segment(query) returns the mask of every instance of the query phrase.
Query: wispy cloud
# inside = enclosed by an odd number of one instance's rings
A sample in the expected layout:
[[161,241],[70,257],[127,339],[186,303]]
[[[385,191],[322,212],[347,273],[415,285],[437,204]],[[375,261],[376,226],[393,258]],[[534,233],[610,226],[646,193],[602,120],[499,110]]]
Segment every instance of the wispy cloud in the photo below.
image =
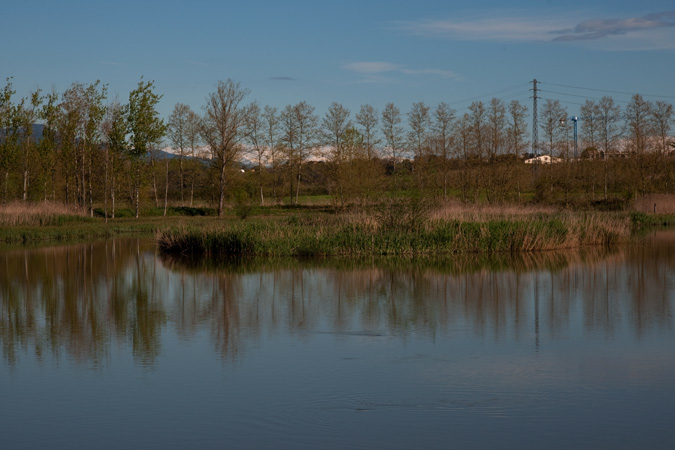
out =
[[675,11],[651,14],[643,17],[622,19],[607,19],[587,20],[581,22],[571,29],[565,29],[551,32],[558,35],[552,40],[556,41],[568,41],[591,40],[601,39],[609,36],[618,35],[625,35],[632,32],[638,32],[675,27]]
[[280,81],[294,81],[297,79],[287,76],[272,76],[274,77],[270,77],[269,80]]
[[583,19],[577,15],[550,17],[520,16],[518,17],[501,15],[487,18],[463,20],[425,20],[398,22],[393,25],[407,33],[420,36],[470,41],[519,42],[576,42],[603,41],[605,46],[595,45],[608,50],[615,49],[654,49],[675,48],[675,11],[665,11],[640,17]]
[[569,26],[570,22],[557,19],[545,19],[521,17],[496,17],[462,21],[444,20],[423,20],[394,23],[396,27],[408,33],[419,36],[465,40],[494,41],[545,41],[551,39],[550,35],[551,31]]
[[387,80],[381,76],[387,73],[400,73],[413,76],[435,76],[445,78],[449,78],[461,81],[462,77],[452,71],[432,68],[424,69],[414,69],[384,61],[364,61],[360,62],[354,62],[343,65],[343,69],[367,75],[366,81],[371,82],[381,82]]
[[98,61],[98,64],[113,66],[124,66],[124,64],[119,62],[107,61]]

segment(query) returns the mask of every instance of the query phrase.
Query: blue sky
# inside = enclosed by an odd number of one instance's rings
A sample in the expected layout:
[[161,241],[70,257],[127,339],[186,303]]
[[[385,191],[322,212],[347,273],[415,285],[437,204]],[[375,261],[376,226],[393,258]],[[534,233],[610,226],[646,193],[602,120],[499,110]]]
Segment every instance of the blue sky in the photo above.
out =
[[356,112],[366,102],[381,110],[387,102],[393,102],[405,113],[416,100],[432,105],[445,101],[461,113],[474,100],[488,101],[493,95],[508,101],[516,98],[531,107],[531,80],[539,79],[542,97],[560,99],[573,115],[586,96],[595,99],[607,94],[622,102],[630,96],[606,91],[646,94],[675,104],[675,5],[670,1],[481,1],[298,1],[175,1],[47,1],[6,1],[0,9],[0,78],[12,77],[18,95],[24,96],[37,87],[62,92],[76,81],[87,83],[100,79],[125,103],[141,77],[156,82],[157,92],[163,95],[159,110],[165,118],[177,102],[189,104],[198,113],[218,80],[234,79],[252,91],[248,99],[281,108],[305,100],[321,115],[334,100]]

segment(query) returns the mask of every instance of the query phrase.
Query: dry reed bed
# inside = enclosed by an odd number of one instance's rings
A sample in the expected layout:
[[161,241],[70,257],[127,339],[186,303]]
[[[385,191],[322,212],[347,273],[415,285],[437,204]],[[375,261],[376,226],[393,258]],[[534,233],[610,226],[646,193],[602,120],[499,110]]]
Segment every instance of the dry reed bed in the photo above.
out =
[[59,225],[69,221],[84,219],[86,216],[82,211],[76,208],[66,206],[61,204],[48,202],[34,203],[13,202],[6,204],[0,205],[0,226],[38,226]]

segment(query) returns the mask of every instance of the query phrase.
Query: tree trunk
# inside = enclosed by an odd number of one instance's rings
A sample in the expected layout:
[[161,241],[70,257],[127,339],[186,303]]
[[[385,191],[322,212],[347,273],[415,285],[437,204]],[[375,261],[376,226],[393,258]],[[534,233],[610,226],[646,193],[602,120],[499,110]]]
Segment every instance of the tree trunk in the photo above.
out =
[[184,175],[183,160],[182,149],[179,158],[179,168],[180,184],[180,188],[181,206],[184,206]]
[[158,208],[159,206],[158,192],[156,178],[155,162],[154,158],[150,152],[150,158],[152,173],[153,190],[155,201],[155,207]]
[[140,200],[139,194],[140,188],[140,163],[138,160],[135,165],[137,165],[134,183],[135,207],[135,218],[139,218]]
[[104,195],[104,212],[105,222],[108,223],[108,209],[107,205],[108,197],[108,166],[109,152],[107,147],[105,152],[104,171],[104,187],[103,191]]
[[26,202],[27,200],[28,179],[28,170],[25,168],[23,172],[23,201]]
[[[166,175],[165,180],[164,211],[163,216],[167,215],[168,198],[169,184],[169,159],[170,158],[166,157]],[[181,187],[181,193],[182,191],[182,185]]]
[[115,219],[115,173],[114,156],[111,162],[111,166],[110,170],[111,174],[111,186],[110,190],[111,202],[111,218]]
[[299,197],[299,193],[301,178],[301,165],[299,165],[298,168],[298,172],[296,188],[295,200],[295,204],[296,206],[298,205]]
[[219,180],[219,187],[220,191],[219,196],[218,217],[222,217],[224,203],[225,185],[225,175],[226,167],[225,163],[221,163],[221,168]]
[[89,213],[90,217],[93,217],[93,200],[92,177],[92,159],[91,154],[88,160],[88,180],[89,202]]
[[190,201],[189,206],[192,207],[193,207],[194,188],[194,175],[191,179],[191,184],[190,197]]

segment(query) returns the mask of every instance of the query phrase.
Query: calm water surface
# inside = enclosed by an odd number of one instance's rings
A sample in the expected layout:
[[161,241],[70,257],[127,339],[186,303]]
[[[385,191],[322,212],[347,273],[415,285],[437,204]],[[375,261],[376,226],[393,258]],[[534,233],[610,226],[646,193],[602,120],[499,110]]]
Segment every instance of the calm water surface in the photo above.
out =
[[661,233],[638,245],[607,252],[454,258],[435,260],[302,261],[292,260],[208,263],[161,257],[151,241],[127,239],[90,244],[0,251],[0,449],[343,448],[662,449],[675,449],[675,233]]

